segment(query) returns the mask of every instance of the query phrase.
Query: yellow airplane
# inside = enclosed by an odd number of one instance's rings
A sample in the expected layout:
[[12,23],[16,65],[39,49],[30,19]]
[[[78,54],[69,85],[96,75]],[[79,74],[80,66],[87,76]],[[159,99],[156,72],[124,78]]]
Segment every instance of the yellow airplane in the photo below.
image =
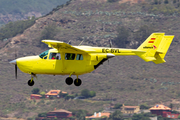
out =
[[143,60],[147,62],[151,61],[155,63],[156,64],[158,64],[166,62],[164,58],[172,41],[174,37],[174,35],[165,35],[165,33],[153,33],[136,49],[130,49],[112,48],[102,47],[80,46],[72,46],[66,43],[60,41],[50,40],[41,40],[48,45],[48,47],[53,48],[46,51],[36,56],[29,56],[16,59],[10,62],[10,63],[15,65],[15,69],[16,79],[17,77],[17,65],[21,71],[25,73],[27,73],[31,75],[31,79],[27,82],[29,86],[33,86],[34,84],[33,78],[36,77],[36,74],[62,75],[69,75],[69,77],[67,77],[65,81],[67,85],[71,85],[73,82],[73,78],[72,80],[71,75],[76,75],[77,77],[74,81],[74,85],[79,86],[80,86],[82,82],[78,77],[80,75],[92,72],[94,70],[100,65],[104,62],[110,58],[117,56],[126,55],[136,55],[143,59]]

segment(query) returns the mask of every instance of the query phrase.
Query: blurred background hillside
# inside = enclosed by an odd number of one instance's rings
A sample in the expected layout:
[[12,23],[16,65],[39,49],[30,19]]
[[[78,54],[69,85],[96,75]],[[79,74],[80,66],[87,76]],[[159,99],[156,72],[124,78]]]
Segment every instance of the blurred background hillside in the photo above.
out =
[[[180,79],[179,56],[180,48],[179,44],[180,32],[180,1],[178,0],[71,0],[62,5],[56,3],[56,7],[45,15],[41,17],[35,16],[27,19],[14,22],[10,22],[0,28],[0,85],[1,83],[0,92],[0,109],[1,115],[5,115],[14,116],[20,118],[24,118],[36,116],[39,113],[50,111],[56,107],[56,109],[76,110],[81,109],[86,110],[91,113],[104,110],[108,105],[120,103],[120,104],[133,105],[147,104],[149,106],[153,106],[157,103],[163,103],[167,105],[171,103],[177,104],[177,108],[179,107],[180,91],[179,87],[180,85],[179,77]],[[83,40],[84,40],[83,44],[93,46],[109,46],[109,40],[113,41],[113,47],[130,48],[136,48],[153,32],[164,32],[168,35],[176,35],[165,58],[166,63],[157,65],[151,62],[147,63],[138,57],[136,56],[120,56],[110,59],[109,64],[106,62],[101,66],[91,73],[80,76],[82,83],[81,87],[67,86],[64,81],[67,76],[58,76],[38,75],[38,80],[35,79],[35,84],[32,88],[27,85],[27,81],[30,79],[30,75],[25,74],[18,70],[18,78],[16,81],[14,74],[14,66],[8,63],[15,58],[15,51],[19,57],[37,55],[49,48],[45,44],[40,42],[43,39],[53,39],[66,42],[71,41],[72,45],[77,45]],[[33,101],[29,100],[31,92],[33,88],[39,88],[41,93],[53,89],[59,89],[65,91],[74,96],[79,95],[84,88],[88,89],[96,92],[96,96],[85,101],[75,100],[77,101],[60,99],[56,100],[49,100],[42,102]],[[26,8],[30,11],[21,10],[24,6],[17,11],[23,11],[30,12],[33,10]],[[31,6],[38,6],[40,2],[33,2],[37,4]],[[45,14],[45,11],[40,14]]]

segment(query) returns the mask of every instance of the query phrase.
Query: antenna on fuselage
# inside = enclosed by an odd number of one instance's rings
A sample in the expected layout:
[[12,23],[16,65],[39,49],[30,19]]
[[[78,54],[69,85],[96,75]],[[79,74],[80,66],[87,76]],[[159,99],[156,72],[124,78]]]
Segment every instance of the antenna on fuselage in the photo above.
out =
[[[110,49],[112,46],[112,42],[113,41],[109,40],[109,45]],[[108,61],[108,66],[109,64],[109,59]]]
[[112,42],[113,41],[109,40],[109,45],[110,49],[112,46]]
[[67,44],[71,45],[71,40],[69,40],[69,42]]
[[83,42],[85,40],[82,40],[80,44],[77,46],[80,46]]

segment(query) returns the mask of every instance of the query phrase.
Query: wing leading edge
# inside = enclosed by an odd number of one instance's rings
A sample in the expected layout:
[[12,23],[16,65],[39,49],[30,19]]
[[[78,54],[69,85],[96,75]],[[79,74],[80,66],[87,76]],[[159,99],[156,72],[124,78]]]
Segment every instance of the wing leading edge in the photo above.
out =
[[87,53],[88,51],[92,51],[90,50],[89,50],[81,48],[74,46],[72,46],[68,44],[61,41],[49,40],[42,40],[42,42],[48,45],[48,47],[57,49],[59,51],[70,51],[74,52]]

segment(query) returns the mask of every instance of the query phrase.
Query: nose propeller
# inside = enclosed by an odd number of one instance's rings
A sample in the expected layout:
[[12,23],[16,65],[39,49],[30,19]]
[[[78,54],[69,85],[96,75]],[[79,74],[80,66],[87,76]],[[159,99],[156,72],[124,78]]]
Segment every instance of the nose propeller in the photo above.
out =
[[[15,76],[17,80],[17,62],[15,65]],[[17,59],[17,54],[15,52],[15,59]]]
[[15,53],[15,60],[10,61],[9,63],[15,65],[15,77],[17,80],[17,62],[16,61],[17,55]]

